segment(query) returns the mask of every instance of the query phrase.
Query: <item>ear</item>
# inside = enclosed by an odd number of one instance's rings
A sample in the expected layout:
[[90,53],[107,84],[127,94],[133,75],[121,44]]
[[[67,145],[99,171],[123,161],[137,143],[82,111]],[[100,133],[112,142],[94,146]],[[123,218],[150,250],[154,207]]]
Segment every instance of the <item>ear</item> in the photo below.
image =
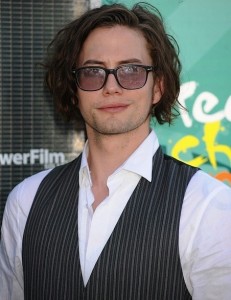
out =
[[164,88],[163,79],[161,78],[156,78],[154,83],[153,92],[153,102],[151,103],[156,104],[160,101],[160,100],[164,92]]

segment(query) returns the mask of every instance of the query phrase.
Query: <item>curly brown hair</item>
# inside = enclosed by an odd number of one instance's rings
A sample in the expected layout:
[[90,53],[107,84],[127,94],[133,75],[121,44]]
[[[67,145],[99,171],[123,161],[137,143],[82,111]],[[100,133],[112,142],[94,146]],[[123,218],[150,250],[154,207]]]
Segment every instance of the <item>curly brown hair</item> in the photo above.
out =
[[181,69],[181,64],[178,56],[179,48],[174,38],[166,33],[162,17],[158,10],[150,4],[142,2],[135,5],[130,9],[121,4],[104,5],[86,12],[81,16],[70,23],[57,33],[55,37],[48,47],[48,54],[47,59],[44,65],[46,69],[45,81],[53,97],[56,106],[59,112],[68,120],[74,119],[78,121],[81,116],[78,107],[77,88],[72,70],[77,67],[78,59],[83,45],[90,32],[99,27],[111,27],[117,25],[126,26],[133,29],[141,31],[148,43],[148,49],[154,64],[157,69],[154,74],[163,81],[162,90],[163,94],[159,102],[154,108],[152,112],[159,124],[170,123],[179,114],[177,108],[181,105],[178,101],[178,97],[180,89],[180,81],[179,77]]

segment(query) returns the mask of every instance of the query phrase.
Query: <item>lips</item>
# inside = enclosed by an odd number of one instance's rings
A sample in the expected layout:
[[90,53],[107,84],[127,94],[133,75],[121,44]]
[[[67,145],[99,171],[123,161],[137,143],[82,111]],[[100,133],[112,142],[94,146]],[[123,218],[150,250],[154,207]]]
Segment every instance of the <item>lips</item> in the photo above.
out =
[[129,106],[126,104],[122,104],[118,103],[120,104],[109,104],[99,107],[100,112],[101,111],[113,113],[120,112],[126,110],[126,108]]

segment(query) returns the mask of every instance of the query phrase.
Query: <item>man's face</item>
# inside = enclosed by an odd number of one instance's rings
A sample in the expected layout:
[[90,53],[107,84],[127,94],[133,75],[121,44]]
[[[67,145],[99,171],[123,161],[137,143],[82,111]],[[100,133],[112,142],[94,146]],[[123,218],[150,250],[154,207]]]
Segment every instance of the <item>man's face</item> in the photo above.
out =
[[[126,133],[132,131],[146,134],[149,129],[150,110],[153,104],[158,102],[160,98],[160,91],[157,82],[154,81],[154,73],[149,72],[146,84],[142,88],[133,90],[127,90],[121,87],[117,82],[113,74],[109,74],[108,79],[102,89],[95,91],[84,91],[78,88],[77,93],[79,100],[79,108],[86,124],[88,135],[92,132],[106,135]],[[111,69],[126,64],[136,64],[152,66],[153,64],[147,48],[147,43],[141,32],[119,25],[109,28],[105,27],[96,29],[91,32],[85,42],[81,51],[78,63],[78,67],[89,66],[97,66]]]

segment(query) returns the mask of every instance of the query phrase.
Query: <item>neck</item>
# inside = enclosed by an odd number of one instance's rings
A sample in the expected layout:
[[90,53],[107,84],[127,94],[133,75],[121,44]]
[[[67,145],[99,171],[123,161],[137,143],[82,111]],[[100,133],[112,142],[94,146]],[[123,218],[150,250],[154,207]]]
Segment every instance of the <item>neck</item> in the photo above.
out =
[[128,158],[139,146],[149,134],[149,127],[147,130],[143,131],[139,134],[135,131],[131,131],[127,133],[111,135],[104,135],[93,132],[88,131],[89,152],[88,161],[89,167],[96,180],[102,178],[107,179],[119,166],[125,162]]
[[108,177],[124,162],[128,159],[129,156],[133,153],[149,134],[149,128],[146,130],[136,130],[121,134],[107,135],[100,134],[94,131],[90,128],[87,128],[89,147],[88,163],[91,171],[92,186],[92,190],[94,195],[95,200],[93,204],[94,211],[98,205],[108,196],[109,192],[107,184]]

